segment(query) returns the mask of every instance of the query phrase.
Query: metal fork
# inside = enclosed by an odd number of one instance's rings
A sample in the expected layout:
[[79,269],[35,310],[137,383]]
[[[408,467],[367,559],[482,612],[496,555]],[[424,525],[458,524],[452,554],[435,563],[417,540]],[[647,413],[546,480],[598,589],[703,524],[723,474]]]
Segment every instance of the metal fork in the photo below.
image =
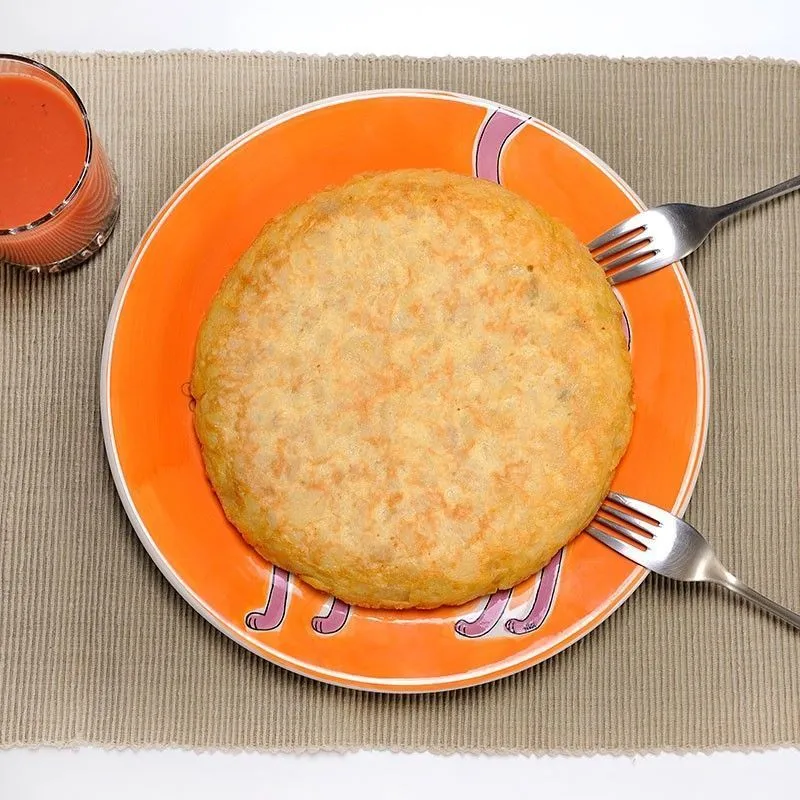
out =
[[679,203],[661,205],[640,213],[616,225],[587,245],[596,261],[608,272],[616,270],[608,279],[614,285],[645,275],[674,263],[696,250],[715,226],[725,219],[752,207],[796,190],[800,187],[800,175],[767,189],[721,206],[710,207]]
[[723,567],[716,557],[707,541],[693,526],[668,512],[648,503],[617,493],[610,493],[598,514],[587,529],[594,537],[622,555],[648,569],[675,580],[714,583],[725,587],[800,630],[800,615],[782,606],[749,587]]

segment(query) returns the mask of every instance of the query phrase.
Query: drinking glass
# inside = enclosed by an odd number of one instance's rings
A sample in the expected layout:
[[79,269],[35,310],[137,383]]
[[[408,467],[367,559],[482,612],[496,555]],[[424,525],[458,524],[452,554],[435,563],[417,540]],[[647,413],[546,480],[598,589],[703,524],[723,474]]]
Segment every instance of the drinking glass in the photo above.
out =
[[117,178],[100,142],[93,131],[83,102],[69,83],[49,67],[24,56],[0,54],[0,261],[38,272],[59,272],[82,264],[98,251],[110,236],[119,216],[119,195]]

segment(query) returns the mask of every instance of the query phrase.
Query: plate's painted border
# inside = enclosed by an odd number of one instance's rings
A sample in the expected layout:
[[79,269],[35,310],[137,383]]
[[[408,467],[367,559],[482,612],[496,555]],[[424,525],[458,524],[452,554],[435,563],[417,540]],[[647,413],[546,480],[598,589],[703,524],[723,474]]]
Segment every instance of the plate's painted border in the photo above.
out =
[[[215,153],[184,181],[162,207],[141,238],[122,277],[111,308],[105,333],[100,366],[100,406],[105,449],[114,481],[129,520],[150,557],[175,590],[210,623],[227,636],[255,654],[301,675],[337,685],[380,692],[413,693],[449,690],[479,684],[511,675],[557,654],[590,632],[611,615],[635,590],[649,573],[644,567],[635,571],[606,605],[598,608],[597,613],[568,633],[555,648],[457,675],[436,678],[380,679],[327,670],[292,658],[260,642],[257,646],[214,612],[177,574],[161,553],[138,513],[125,481],[114,438],[110,397],[111,355],[121,310],[131,281],[151,241],[173,208],[196,183],[223,158],[263,132],[310,111],[349,102],[391,96],[443,99],[489,109],[501,108],[526,120],[524,124],[540,128],[578,152],[607,175],[640,210],[646,209],[643,202],[611,168],[585,147],[554,127],[514,109],[484,99],[456,93],[420,90],[392,89],[344,94],[307,104],[270,119],[239,136]],[[705,336],[695,298],[680,262],[670,266],[678,280],[690,315],[697,368],[698,408],[694,440],[689,463],[672,511],[677,514],[684,514],[699,474],[707,436],[709,409],[709,369]]]

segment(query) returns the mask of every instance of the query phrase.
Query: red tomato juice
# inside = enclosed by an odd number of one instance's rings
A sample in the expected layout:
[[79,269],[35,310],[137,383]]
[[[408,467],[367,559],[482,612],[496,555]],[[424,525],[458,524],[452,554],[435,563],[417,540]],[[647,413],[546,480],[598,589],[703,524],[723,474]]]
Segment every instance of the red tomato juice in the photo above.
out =
[[115,175],[101,145],[91,133],[80,102],[62,80],[39,65],[20,59],[0,59],[0,260],[36,270],[57,271],[82,263],[102,246],[115,224],[119,206]]
[[82,172],[87,152],[88,137],[83,117],[72,98],[59,88],[35,76],[15,74],[0,74],[0,228],[12,228],[28,224],[52,211],[66,198],[77,182]]

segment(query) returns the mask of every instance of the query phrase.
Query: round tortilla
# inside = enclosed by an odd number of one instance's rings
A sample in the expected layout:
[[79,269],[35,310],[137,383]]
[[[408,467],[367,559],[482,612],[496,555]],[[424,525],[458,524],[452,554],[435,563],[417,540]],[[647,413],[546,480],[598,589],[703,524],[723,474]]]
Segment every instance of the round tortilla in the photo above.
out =
[[229,520],[264,558],[349,603],[376,608],[426,608],[457,604],[516,584],[537,571],[594,517],[630,438],[633,416],[631,367],[618,304],[601,269],[569,230],[522,198],[493,183],[436,170],[407,170],[363,176],[319,194],[270,222],[225,279],[200,329],[192,381],[196,425],[207,473]]

